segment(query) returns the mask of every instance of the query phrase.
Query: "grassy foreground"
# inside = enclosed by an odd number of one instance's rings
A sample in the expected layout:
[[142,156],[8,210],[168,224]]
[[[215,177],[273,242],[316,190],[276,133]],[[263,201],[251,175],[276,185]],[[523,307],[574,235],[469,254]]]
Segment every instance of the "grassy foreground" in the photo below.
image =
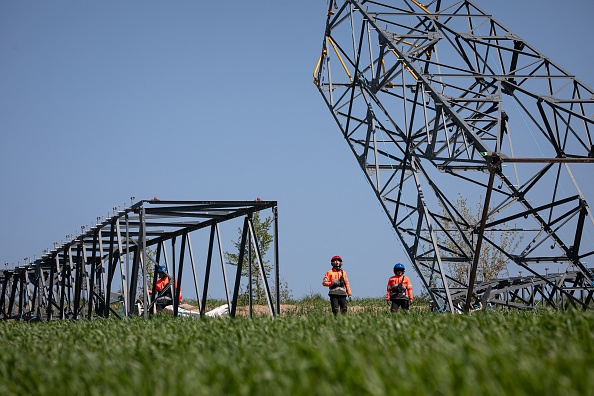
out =
[[479,312],[469,315],[434,314],[418,310],[392,316],[384,308],[364,310],[335,318],[320,309],[312,309],[305,315],[296,313],[272,319],[266,317],[204,320],[178,319],[163,315],[146,320],[138,318],[128,320],[60,321],[44,323],[0,322],[0,395],[46,394],[125,395],[280,395],[345,395],[594,395],[594,313],[577,311]]

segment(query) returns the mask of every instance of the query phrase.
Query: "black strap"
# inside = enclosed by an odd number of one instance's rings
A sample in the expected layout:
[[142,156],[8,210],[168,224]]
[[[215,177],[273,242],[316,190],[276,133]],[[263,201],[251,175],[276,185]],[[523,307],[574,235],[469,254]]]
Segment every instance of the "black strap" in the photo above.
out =
[[[395,287],[393,286],[397,286],[402,287],[398,290],[402,290],[402,291],[398,293],[394,293],[394,294],[398,294],[403,293],[401,294],[406,295],[406,288],[403,287],[404,275],[403,276],[401,282],[399,284],[395,285],[392,286],[391,289]],[[392,291],[389,293],[392,294]]]

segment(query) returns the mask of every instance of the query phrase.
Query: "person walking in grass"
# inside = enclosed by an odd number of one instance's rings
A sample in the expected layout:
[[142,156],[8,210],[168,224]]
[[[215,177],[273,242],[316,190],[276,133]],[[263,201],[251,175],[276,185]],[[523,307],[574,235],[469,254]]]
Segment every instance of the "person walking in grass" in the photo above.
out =
[[343,313],[347,312],[348,308],[347,297],[350,302],[352,299],[352,295],[348,278],[346,273],[342,268],[342,258],[339,256],[332,256],[331,261],[332,269],[326,272],[322,282],[322,286],[329,287],[329,294],[332,312],[335,316],[339,310]]
[[398,263],[393,266],[394,276],[390,277],[387,284],[386,301],[389,306],[390,304],[390,311],[393,313],[397,312],[399,308],[406,310],[408,310],[413,301],[412,283],[411,283],[410,278],[404,275],[405,267],[402,263]]

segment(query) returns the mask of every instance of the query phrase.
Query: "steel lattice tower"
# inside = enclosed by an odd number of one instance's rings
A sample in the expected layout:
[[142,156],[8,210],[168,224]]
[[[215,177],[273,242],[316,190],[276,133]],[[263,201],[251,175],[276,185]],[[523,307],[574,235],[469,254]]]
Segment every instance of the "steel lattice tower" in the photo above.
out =
[[[447,311],[467,310],[489,303],[529,309],[541,303],[554,306],[571,305],[586,309],[592,305],[594,275],[587,263],[594,253],[592,212],[578,184],[580,172],[592,171],[594,152],[591,133],[594,123],[594,92],[470,1],[436,0],[425,6],[414,0],[394,0],[389,2],[343,0],[330,2],[321,54],[314,71],[314,81],[377,197],[436,307]],[[519,276],[493,279],[484,278],[480,262],[500,255]],[[480,207],[475,218],[469,218],[460,208],[461,201]],[[463,280],[452,276],[453,268],[464,269]]]
[[[182,277],[192,279],[197,302],[197,315],[205,317],[212,272],[217,272],[217,261],[220,266],[229,313],[235,317],[243,274],[242,269],[251,262],[256,263],[263,287],[270,314],[280,314],[278,239],[278,217],[276,201],[171,201],[154,199],[133,203],[121,210],[114,206],[112,215],[106,219],[98,217],[95,225],[89,228],[81,227],[81,235],[68,235],[68,240],[30,263],[10,269],[0,270],[0,320],[17,320],[92,319],[96,317],[128,317],[140,314],[147,317],[155,306],[158,293],[156,268],[162,264],[176,287],[169,287],[174,317],[179,314]],[[273,213],[274,231],[272,243],[274,247],[274,297],[269,286],[268,276],[262,268],[262,258],[253,222],[254,214],[270,208]],[[243,219],[234,284],[228,285],[220,226],[224,222]],[[201,244],[192,244],[192,235],[207,233]],[[248,314],[252,316],[252,290],[248,287]],[[253,274],[249,271],[248,283]]]

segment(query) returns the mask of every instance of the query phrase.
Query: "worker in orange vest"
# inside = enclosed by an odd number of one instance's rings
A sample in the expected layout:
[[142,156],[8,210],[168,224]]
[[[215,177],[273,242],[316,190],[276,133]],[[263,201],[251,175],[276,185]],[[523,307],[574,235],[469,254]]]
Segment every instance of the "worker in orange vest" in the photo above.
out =
[[[155,289],[157,293],[157,300],[156,304],[158,313],[166,306],[173,304],[172,295],[173,297],[173,290],[170,289],[160,296],[159,293],[160,292],[167,287],[170,283],[170,278],[166,271],[166,267],[161,265],[162,266],[157,266],[157,273],[159,277],[156,282]],[[182,301],[182,291],[180,288],[180,292],[178,298],[179,303],[183,302]],[[178,288],[178,282],[174,280],[174,288]],[[149,294],[152,294],[152,290],[149,289]]]
[[413,301],[412,283],[411,283],[410,278],[404,275],[405,267],[402,263],[398,263],[394,265],[394,276],[389,278],[387,286],[386,301],[390,306],[390,310],[392,313],[397,312],[399,308],[406,310],[408,310]]
[[329,294],[332,312],[336,315],[340,309],[341,313],[346,313],[348,308],[347,299],[352,300],[350,285],[346,272],[342,268],[342,258],[339,256],[332,256],[331,261],[332,269],[326,272],[322,282],[322,286],[329,287]]

